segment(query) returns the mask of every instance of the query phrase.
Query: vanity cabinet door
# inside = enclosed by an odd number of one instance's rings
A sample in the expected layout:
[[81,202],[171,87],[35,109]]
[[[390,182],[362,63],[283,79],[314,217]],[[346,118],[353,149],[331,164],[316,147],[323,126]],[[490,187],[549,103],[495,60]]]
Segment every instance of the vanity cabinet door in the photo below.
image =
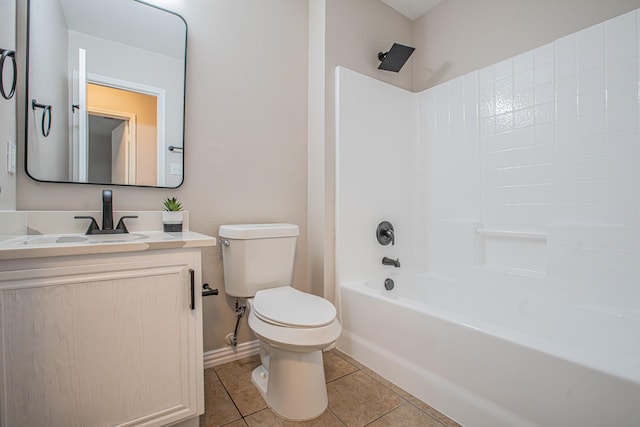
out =
[[175,254],[123,258],[119,256],[110,257],[111,262],[91,264],[92,258],[77,259],[85,265],[50,266],[24,271],[0,272],[0,306],[2,323],[3,391],[0,424],[4,427],[43,426],[77,427],[98,426],[162,426],[193,417],[203,412],[201,301],[197,300],[195,310],[191,309],[190,269],[199,268],[199,257],[181,258]]

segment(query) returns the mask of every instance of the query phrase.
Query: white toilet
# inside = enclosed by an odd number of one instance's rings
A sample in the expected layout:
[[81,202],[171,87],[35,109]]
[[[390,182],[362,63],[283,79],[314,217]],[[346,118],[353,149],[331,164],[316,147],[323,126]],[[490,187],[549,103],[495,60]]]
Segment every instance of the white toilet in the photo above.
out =
[[299,291],[291,287],[295,254],[296,239],[299,234],[298,226],[293,224],[242,224],[219,226],[219,236],[223,246],[223,257],[225,292],[231,296],[246,298],[249,311],[248,324],[260,341],[262,365],[253,370],[252,380],[271,409],[283,418],[300,421],[316,418],[324,412],[328,403],[322,355],[322,350],[335,343],[341,332],[341,327],[336,317],[336,309],[330,302],[320,297]]

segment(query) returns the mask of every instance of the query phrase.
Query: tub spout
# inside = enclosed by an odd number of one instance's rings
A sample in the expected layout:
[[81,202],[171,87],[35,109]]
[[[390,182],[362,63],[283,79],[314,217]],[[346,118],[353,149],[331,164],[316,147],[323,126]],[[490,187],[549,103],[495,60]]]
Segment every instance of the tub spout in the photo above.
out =
[[394,260],[390,258],[386,257],[383,257],[382,262],[383,265],[392,265],[395,267],[399,268],[400,266],[400,264],[399,259]]

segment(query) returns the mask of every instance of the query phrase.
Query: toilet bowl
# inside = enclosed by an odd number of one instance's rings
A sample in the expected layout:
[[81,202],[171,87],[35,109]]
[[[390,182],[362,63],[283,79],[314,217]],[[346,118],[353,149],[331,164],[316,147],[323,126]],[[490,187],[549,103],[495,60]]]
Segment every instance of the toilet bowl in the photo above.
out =
[[299,291],[291,286],[296,238],[299,232],[295,224],[240,224],[220,227],[219,234],[223,247],[223,261],[226,293],[231,296],[247,298],[249,326],[260,342],[262,364],[253,371],[252,380],[267,404],[276,414],[286,419],[300,421],[316,418],[324,412],[328,403],[324,373],[322,351],[335,343],[340,335],[342,327],[336,317],[336,309],[330,302],[320,297]]
[[287,419],[300,421],[316,418],[324,412],[328,403],[322,356],[322,350],[335,343],[341,332],[341,327],[335,316],[335,308],[327,301],[319,297],[301,292],[289,287],[285,287],[258,292],[253,300],[249,300],[249,326],[260,341],[262,365],[253,370],[252,383],[256,386],[271,409],[280,416]]

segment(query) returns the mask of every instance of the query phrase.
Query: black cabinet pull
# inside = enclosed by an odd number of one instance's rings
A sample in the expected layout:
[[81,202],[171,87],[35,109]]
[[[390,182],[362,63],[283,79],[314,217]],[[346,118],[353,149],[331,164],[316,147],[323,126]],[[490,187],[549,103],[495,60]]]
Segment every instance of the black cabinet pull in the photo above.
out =
[[189,269],[190,279],[190,306],[191,310],[195,310],[195,273],[193,269]]
[[[189,269],[190,279],[190,307],[193,311],[195,308],[195,273],[193,269]],[[202,285],[202,297],[214,295],[218,295],[219,293],[218,289],[214,289],[210,288],[209,284],[206,283]]]

